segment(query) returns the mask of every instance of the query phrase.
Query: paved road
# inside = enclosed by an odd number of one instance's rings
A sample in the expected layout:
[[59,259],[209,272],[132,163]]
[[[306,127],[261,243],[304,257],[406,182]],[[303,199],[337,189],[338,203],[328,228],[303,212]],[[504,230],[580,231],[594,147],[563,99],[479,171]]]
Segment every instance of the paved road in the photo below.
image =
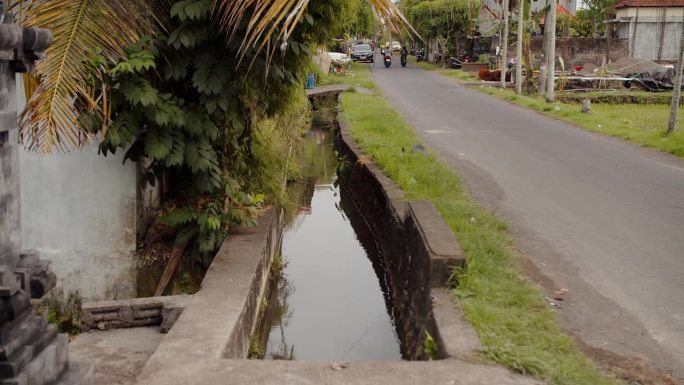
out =
[[494,210],[509,223],[517,245],[541,273],[531,276],[549,289],[569,288],[569,297],[559,312],[564,325],[590,346],[629,356],[641,357],[673,371],[675,376],[684,379],[684,162],[673,157],[642,149],[622,141],[587,132],[575,127],[540,115],[459,85],[438,75],[411,66],[384,68],[376,64],[373,75],[384,95],[408,120],[442,160],[457,168],[472,196],[485,206]]

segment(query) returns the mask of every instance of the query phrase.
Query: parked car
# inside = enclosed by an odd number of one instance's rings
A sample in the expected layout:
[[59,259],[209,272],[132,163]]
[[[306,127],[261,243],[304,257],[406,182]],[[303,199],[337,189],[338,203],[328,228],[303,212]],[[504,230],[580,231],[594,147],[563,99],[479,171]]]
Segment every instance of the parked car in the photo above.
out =
[[392,41],[391,43],[391,47],[392,51],[400,51],[401,49],[401,44],[397,41]]
[[351,57],[354,62],[358,61],[363,62],[368,62],[373,63],[374,59],[373,50],[369,44],[356,44],[352,49]]
[[330,57],[332,62],[338,64],[345,64],[350,62],[350,60],[349,56],[343,53],[335,52],[328,52],[329,57]]

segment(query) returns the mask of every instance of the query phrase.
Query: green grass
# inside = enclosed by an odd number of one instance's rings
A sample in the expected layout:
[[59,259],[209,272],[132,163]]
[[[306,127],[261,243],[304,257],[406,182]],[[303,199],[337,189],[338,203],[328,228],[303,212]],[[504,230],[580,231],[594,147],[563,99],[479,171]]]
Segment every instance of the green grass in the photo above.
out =
[[573,339],[560,328],[555,317],[538,288],[529,282],[519,270],[521,256],[515,253],[505,225],[494,216],[468,199],[456,174],[429,153],[404,151],[421,142],[413,130],[383,98],[355,93],[342,93],[343,118],[348,120],[353,136],[364,150],[405,190],[408,198],[428,200],[435,205],[454,233],[468,256],[468,270],[459,275],[459,283],[454,293],[466,316],[474,326],[483,345],[482,357],[522,373],[539,376],[552,384],[577,385],[620,384],[618,380],[604,374],[580,352]]
[[445,68],[440,64],[434,64],[423,61],[417,63],[414,58],[409,57],[409,62],[421,68],[439,73],[439,74],[459,81],[470,82],[479,82],[480,80],[477,75],[477,74],[456,69]]
[[678,114],[678,120],[675,132],[668,136],[663,136],[667,127],[669,115],[669,105],[657,104],[592,104],[592,114],[581,114],[580,105],[573,103],[547,103],[542,98],[519,95],[515,95],[512,90],[487,87],[475,87],[475,89],[542,113],[565,121],[595,132],[628,140],[640,145],[656,149],[680,157],[684,157],[684,108],[680,107]]
[[[664,135],[668,123],[669,113],[669,104],[663,104],[661,99],[671,97],[671,93],[656,94],[645,91],[619,91],[612,93],[617,99],[621,96],[630,96],[644,101],[636,104],[592,103],[592,114],[581,114],[579,103],[561,103],[549,104],[542,98],[534,96],[515,95],[513,90],[482,85],[473,87],[477,90],[576,125],[589,130],[610,136],[622,138],[643,146],[659,150],[680,157],[684,157],[684,107],[680,107],[675,133],[668,136]],[[423,68],[437,72],[446,77],[462,82],[477,81],[476,77],[458,70],[446,70],[435,64],[421,62],[416,64]],[[583,96],[591,98],[605,98],[606,93],[594,92],[588,92]],[[561,99],[567,94],[558,93],[556,98]],[[568,98],[577,96],[572,94]]]
[[[334,74],[336,73],[327,74],[317,73],[316,86],[321,86],[333,84],[346,84],[354,86],[360,86],[373,91],[377,90],[377,87],[371,76],[368,63],[351,63],[351,70],[344,74]],[[376,69],[378,67],[376,62]]]

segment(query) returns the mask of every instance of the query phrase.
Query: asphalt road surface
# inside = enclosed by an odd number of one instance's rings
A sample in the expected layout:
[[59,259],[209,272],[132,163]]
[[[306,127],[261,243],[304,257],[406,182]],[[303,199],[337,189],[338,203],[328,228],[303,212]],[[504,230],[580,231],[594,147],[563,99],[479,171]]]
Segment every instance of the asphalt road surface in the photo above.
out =
[[400,67],[397,54],[395,62],[388,70],[378,61],[373,68],[374,77],[384,95],[400,112],[441,159],[458,170],[471,196],[485,207],[493,210],[509,224],[518,248],[530,259],[530,276],[547,290],[568,289],[567,299],[557,311],[564,326],[588,345],[627,357],[641,358],[661,369],[671,371],[675,378],[684,379],[684,161],[619,140],[598,135],[496,99],[414,66]]

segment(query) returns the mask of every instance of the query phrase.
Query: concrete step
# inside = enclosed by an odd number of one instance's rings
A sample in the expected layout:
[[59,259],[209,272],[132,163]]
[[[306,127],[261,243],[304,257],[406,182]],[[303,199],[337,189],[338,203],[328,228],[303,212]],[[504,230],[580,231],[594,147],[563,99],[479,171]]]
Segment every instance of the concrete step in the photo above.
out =
[[428,362],[408,362],[404,361],[384,362],[350,362],[345,369],[335,370],[330,363],[318,362],[240,360],[217,360],[172,367],[166,367],[151,377],[146,376],[139,378],[138,385],[172,385],[176,384],[229,385],[267,385],[276,384],[299,385],[325,384],[330,385],[411,385],[419,384],[442,385],[539,385],[543,383],[533,378],[518,375],[500,367],[470,363],[459,359],[451,359]]

